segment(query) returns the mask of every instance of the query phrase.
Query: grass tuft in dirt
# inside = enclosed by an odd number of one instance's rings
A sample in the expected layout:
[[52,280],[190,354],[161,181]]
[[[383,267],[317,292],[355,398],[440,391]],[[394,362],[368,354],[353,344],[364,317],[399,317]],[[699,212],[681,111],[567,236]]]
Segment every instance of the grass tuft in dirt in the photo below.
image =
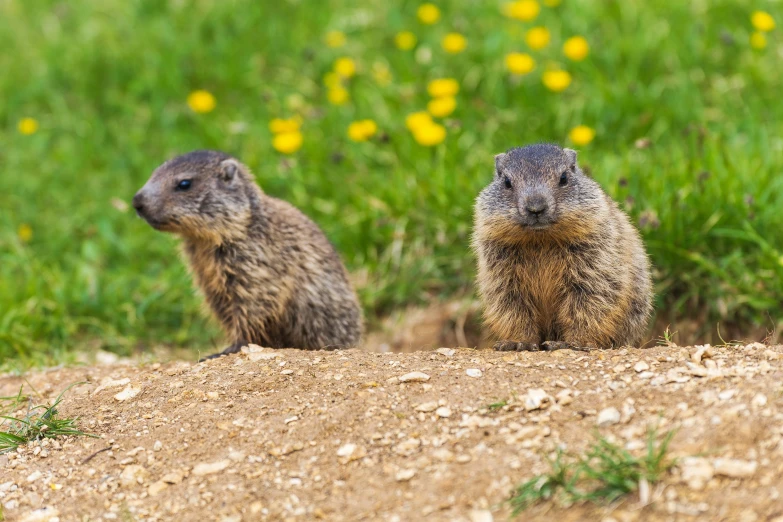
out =
[[600,436],[586,454],[570,462],[565,462],[566,454],[558,448],[553,458],[548,459],[551,472],[534,477],[518,487],[510,500],[514,516],[536,504],[554,498],[567,505],[579,502],[590,502],[598,504],[610,503],[639,489],[641,484],[651,485],[656,483],[676,462],[665,455],[675,431],[668,431],[658,443],[657,430],[651,429],[648,434],[646,453],[641,457],[636,457],[621,447]]
[[31,402],[33,398],[22,395],[22,387],[16,396],[0,397],[0,454],[12,451],[32,441],[48,438],[54,438],[64,436],[81,436],[96,437],[77,429],[78,418],[59,418],[57,408],[62,401],[65,393],[73,387],[82,383],[75,383],[62,391],[51,405],[43,404],[31,406],[23,417],[15,417],[10,414],[18,410],[26,402]]

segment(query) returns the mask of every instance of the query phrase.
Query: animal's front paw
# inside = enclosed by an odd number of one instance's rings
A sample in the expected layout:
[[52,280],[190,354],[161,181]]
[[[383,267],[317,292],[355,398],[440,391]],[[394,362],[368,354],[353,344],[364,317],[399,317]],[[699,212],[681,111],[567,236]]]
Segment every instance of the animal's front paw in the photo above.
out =
[[494,346],[494,350],[499,351],[540,351],[539,346],[535,343],[519,342],[517,341],[505,340],[496,342]]
[[210,355],[200,359],[199,362],[203,362],[207,360],[218,358],[230,354],[237,353],[242,349],[240,348],[246,344],[242,342],[238,342],[229,346],[221,352]]

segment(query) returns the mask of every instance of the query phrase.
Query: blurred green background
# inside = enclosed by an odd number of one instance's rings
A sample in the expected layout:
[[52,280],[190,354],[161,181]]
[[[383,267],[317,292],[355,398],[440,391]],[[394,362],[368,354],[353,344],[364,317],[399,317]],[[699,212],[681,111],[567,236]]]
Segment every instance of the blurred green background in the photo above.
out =
[[[208,349],[222,344],[220,333],[203,315],[173,237],[154,231],[127,209],[132,196],[162,160],[196,148],[217,148],[235,155],[250,166],[265,191],[296,204],[321,225],[352,271],[371,326],[396,307],[473,294],[474,259],[468,248],[474,195],[492,178],[493,154],[527,142],[552,141],[580,149],[580,161],[641,227],[655,268],[658,323],[696,321],[700,335],[714,337],[717,323],[750,333],[783,327],[783,106],[780,102],[782,46],[780,2],[579,0],[503,2],[436,1],[433,7],[405,0],[327,1],[1,0],[0,9],[0,243],[0,364],[15,366],[56,362],[82,347],[99,347],[125,353],[159,344]],[[406,127],[406,115],[428,109],[430,80],[451,77],[459,87],[452,114]],[[541,82],[547,71],[568,71],[571,82],[555,93]],[[438,115],[449,113],[451,99],[430,107]],[[566,56],[565,41],[583,36],[590,50],[574,40]]]

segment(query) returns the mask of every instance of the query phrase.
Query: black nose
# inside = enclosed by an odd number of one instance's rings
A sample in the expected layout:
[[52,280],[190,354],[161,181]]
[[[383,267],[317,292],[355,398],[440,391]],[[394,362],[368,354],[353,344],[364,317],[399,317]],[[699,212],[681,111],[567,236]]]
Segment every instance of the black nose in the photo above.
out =
[[132,200],[132,204],[138,214],[142,214],[144,210],[143,196],[141,192],[137,192]]

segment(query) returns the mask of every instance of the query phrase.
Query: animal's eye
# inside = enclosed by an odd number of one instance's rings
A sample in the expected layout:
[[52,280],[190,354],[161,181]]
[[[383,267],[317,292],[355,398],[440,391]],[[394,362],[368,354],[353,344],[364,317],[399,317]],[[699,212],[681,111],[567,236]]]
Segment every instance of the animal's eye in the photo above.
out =
[[567,185],[568,181],[568,175],[567,171],[565,171],[561,174],[560,178],[559,183],[560,186],[564,186]]
[[176,189],[180,191],[186,191],[190,189],[192,185],[192,181],[188,179],[186,179],[178,182],[177,186],[176,184]]
[[511,189],[512,187],[512,183],[509,177],[505,175],[504,180],[504,184],[506,189]]

